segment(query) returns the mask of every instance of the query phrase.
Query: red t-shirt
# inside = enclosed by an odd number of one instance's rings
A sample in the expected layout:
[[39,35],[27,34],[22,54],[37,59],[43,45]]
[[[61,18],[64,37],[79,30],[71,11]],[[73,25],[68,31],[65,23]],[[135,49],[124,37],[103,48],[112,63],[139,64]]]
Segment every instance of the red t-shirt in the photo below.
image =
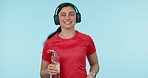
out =
[[50,63],[51,63],[51,53],[47,53],[47,51],[48,49],[55,50],[58,54],[60,58],[60,78],[86,78],[87,75],[86,70],[86,56],[88,56],[96,52],[96,49],[93,41],[91,37],[85,34],[79,33],[81,32],[76,31],[76,33],[74,37],[67,39],[63,39],[58,36],[58,33],[57,33],[51,38],[46,41],[43,49],[42,59]]

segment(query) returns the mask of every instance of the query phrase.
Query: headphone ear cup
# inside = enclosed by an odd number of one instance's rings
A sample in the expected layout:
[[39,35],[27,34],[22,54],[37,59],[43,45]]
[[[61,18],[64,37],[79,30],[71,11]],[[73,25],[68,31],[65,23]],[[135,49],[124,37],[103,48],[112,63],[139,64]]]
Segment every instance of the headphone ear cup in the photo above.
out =
[[81,14],[80,13],[76,13],[76,23],[80,23],[81,21]]
[[59,17],[56,15],[54,15],[54,21],[56,25],[60,25],[59,21]]

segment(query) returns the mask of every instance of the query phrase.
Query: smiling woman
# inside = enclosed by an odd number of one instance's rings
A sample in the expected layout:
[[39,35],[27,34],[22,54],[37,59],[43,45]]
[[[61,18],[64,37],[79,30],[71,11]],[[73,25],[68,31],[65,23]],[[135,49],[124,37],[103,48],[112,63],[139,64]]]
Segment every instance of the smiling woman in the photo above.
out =
[[[99,70],[98,57],[97,59],[96,49],[94,43],[92,39],[89,35],[84,34],[76,30],[75,29],[75,24],[81,22],[81,15],[76,7],[76,6],[71,3],[61,3],[57,8],[57,13],[55,13],[54,17],[55,23],[56,25],[60,25],[60,26],[53,34],[49,35],[49,36],[45,43],[43,50],[41,68],[41,73],[40,71],[41,78],[47,78],[51,76],[53,77],[51,78],[55,78],[55,77],[58,73],[58,69],[56,68],[56,64],[53,64],[51,60],[52,54],[53,53],[47,53],[48,50],[53,50],[59,55],[60,59],[60,78],[95,78],[95,77]],[[88,75],[86,72],[86,57],[87,57],[90,64],[90,72]]]
[[[68,0],[72,3],[76,4],[80,12],[76,8],[72,8],[76,11],[76,23],[74,27],[75,29],[90,35],[96,45],[95,46],[99,61],[101,71],[97,74],[96,78],[148,78],[147,71],[148,73],[148,63],[146,59],[148,59],[148,8],[147,10],[148,4],[148,0],[84,0]],[[60,24],[59,12],[65,7],[60,6],[56,9],[57,4],[63,3],[63,0],[0,0],[0,78],[40,78],[39,74],[40,74],[41,57],[42,53],[43,43],[48,35],[59,27],[63,27]],[[79,55],[84,55],[86,47],[84,47],[90,40],[86,39],[88,42],[85,42],[85,38],[78,36],[76,31],[75,36],[60,35],[63,31],[59,31],[63,28],[59,28],[57,33],[47,39],[46,45],[48,49],[48,47],[57,46],[53,48],[57,52],[60,57],[61,72],[68,69],[69,70],[76,68],[75,66],[82,65],[77,69],[83,70],[85,64],[83,63],[84,57],[79,57]],[[90,68],[89,62],[86,62],[86,69],[88,74]],[[51,42],[51,46],[47,44],[49,42],[54,39],[58,32],[58,37],[56,37],[55,42]],[[82,17],[82,21],[83,22],[79,23],[80,19],[79,18],[81,12]],[[73,48],[73,46],[79,46],[80,50],[75,50],[79,48]],[[66,75],[70,75],[72,73],[69,71],[64,71],[69,73]],[[51,18],[55,15],[56,21]],[[82,72],[78,72],[76,73],[83,74]],[[54,22],[56,22],[56,26],[55,27]],[[80,40],[76,42],[75,39]],[[71,63],[69,65],[66,63]],[[77,65],[72,64],[76,63]],[[80,41],[83,39],[84,41]],[[50,61],[50,57],[48,57]]]

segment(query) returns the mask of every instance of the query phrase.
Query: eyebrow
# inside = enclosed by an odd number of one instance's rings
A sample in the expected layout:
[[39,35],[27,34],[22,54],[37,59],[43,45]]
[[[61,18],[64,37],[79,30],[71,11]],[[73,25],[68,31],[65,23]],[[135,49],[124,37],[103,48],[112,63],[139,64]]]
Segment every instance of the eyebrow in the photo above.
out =
[[75,13],[73,12],[68,12],[71,13]]
[[61,12],[60,14],[65,14],[65,12]]
[[[61,12],[60,14],[67,13],[65,12]],[[76,13],[74,12],[68,12],[71,13]]]

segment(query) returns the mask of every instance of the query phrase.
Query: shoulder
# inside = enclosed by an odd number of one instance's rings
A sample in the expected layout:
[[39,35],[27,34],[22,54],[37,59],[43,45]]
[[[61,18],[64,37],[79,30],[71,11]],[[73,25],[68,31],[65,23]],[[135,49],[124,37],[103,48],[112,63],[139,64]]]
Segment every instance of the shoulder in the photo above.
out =
[[92,39],[90,35],[77,31],[76,30],[77,34],[77,37],[84,40],[88,40]]
[[56,40],[58,33],[56,33],[56,34],[51,37],[51,38],[46,40],[45,43],[46,44],[51,44]]

